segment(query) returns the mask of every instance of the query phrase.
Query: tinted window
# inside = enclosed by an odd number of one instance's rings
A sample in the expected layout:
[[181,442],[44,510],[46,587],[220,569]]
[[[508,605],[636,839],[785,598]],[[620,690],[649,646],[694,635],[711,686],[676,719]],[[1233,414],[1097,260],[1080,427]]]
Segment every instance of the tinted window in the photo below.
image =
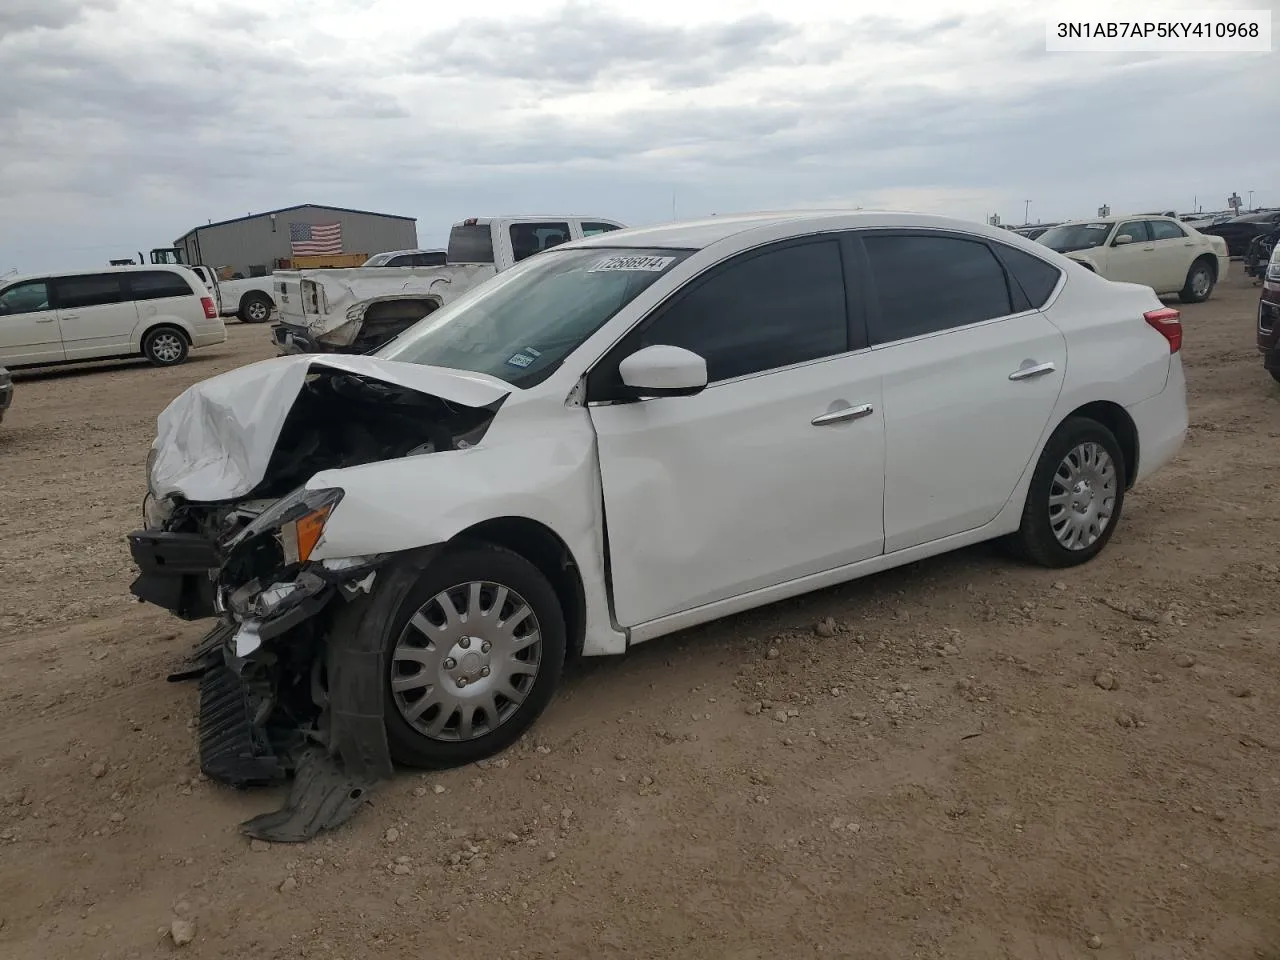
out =
[[1029,308],[1039,308],[1046,302],[1056,287],[1061,275],[1059,269],[1030,254],[1015,248],[999,244],[996,249],[1005,266],[1027,297]]
[[567,242],[570,236],[568,222],[548,222],[546,223],[525,223],[513,224],[510,228],[510,235],[514,258],[517,262],[551,247]]
[[489,224],[457,224],[451,228],[447,249],[448,263],[495,263],[491,232]]
[[864,240],[877,292],[878,308],[870,317],[872,343],[883,343],[936,332],[1014,313],[1003,268],[988,247],[982,242],[950,237],[868,234]]
[[[1147,221],[1128,221],[1120,224],[1115,233],[1115,237],[1127,234],[1133,238],[1134,243],[1150,241],[1150,234],[1147,228]],[[1114,245],[1114,237],[1112,243]]]
[[1182,228],[1173,221],[1165,220],[1147,220],[1148,229],[1153,240],[1159,240],[1180,239],[1186,236]]
[[612,224],[592,222],[583,222],[581,226],[583,235],[585,237],[596,235],[617,230],[620,228]]
[[134,299],[143,300],[188,296],[194,293],[184,278],[170,271],[150,271],[142,273],[136,273],[128,275],[128,281]]
[[1105,243],[1112,230],[1112,224],[1108,222],[1088,222],[1059,225],[1049,229],[1034,239],[1056,251],[1063,253],[1097,247]]
[[53,280],[58,306],[63,309],[73,309],[118,303],[128,299],[123,288],[121,274],[106,274],[104,275],[88,275],[58,278]]
[[832,240],[788,246],[740,258],[695,287],[640,332],[635,349],[654,344],[667,344],[687,348],[706,359],[709,382],[718,381],[842,353],[849,349],[848,326],[843,273],[838,241]]
[[0,294],[0,315],[20,314],[41,311],[49,309],[47,284],[43,280],[23,282],[10,287]]
[[413,265],[414,260],[412,255],[406,254],[390,258],[382,265],[390,267],[403,267]]
[[263,277],[267,275],[267,267],[264,265],[249,265],[249,277]]
[[446,264],[446,254],[442,251],[431,251],[418,253],[413,255],[411,263],[415,266],[437,266]]

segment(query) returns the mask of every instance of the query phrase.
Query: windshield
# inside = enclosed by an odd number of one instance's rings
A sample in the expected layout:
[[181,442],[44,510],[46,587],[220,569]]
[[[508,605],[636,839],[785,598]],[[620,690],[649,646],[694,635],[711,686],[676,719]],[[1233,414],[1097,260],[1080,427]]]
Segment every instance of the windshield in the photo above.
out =
[[1113,224],[1097,222],[1061,225],[1051,228],[1037,238],[1038,242],[1058,252],[1063,253],[1097,247],[1102,245],[1111,231]]
[[374,354],[387,359],[488,374],[520,387],[532,386],[549,376],[568,355],[627,304],[692,252],[685,249],[596,248],[551,250],[522,262],[415,324]]

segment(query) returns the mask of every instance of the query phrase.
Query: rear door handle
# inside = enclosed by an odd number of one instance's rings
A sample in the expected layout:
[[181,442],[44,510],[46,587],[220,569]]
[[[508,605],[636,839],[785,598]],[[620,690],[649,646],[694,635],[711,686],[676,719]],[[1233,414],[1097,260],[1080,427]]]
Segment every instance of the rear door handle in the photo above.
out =
[[855,420],[868,416],[874,412],[871,403],[857,406],[850,406],[821,415],[812,419],[811,424],[815,426],[828,425]]
[[1008,379],[1012,381],[1016,381],[1038,377],[1054,371],[1056,368],[1055,362],[1048,362],[1023,366],[1009,375]]

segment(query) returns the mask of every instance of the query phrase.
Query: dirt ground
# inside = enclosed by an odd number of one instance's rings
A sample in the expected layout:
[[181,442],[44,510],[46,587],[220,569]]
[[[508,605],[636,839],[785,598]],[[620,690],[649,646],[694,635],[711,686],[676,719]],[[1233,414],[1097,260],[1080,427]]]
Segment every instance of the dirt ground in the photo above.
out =
[[[976,548],[744,615],[576,668],[526,743],[488,764],[426,777],[404,772],[344,828],[304,846],[251,847],[236,824],[279,803],[277,791],[236,793],[197,776],[194,686],[163,679],[203,631],[131,601],[125,534],[139,523],[144,461],[159,410],[187,384],[271,353],[268,328],[230,324],[230,341],[171,371],[133,364],[21,376],[0,446],[0,957],[24,958],[256,957],[343,960],[364,956],[481,958],[596,957],[1119,958],[1280,958],[1280,675],[1273,646],[1280,620],[1280,389],[1262,369],[1252,342],[1258,289],[1236,275],[1208,304],[1184,308],[1192,429],[1180,459],[1130,495],[1117,536],[1096,563],[1061,573],[1017,565],[990,548]],[[173,943],[174,919],[194,925],[191,943]]]

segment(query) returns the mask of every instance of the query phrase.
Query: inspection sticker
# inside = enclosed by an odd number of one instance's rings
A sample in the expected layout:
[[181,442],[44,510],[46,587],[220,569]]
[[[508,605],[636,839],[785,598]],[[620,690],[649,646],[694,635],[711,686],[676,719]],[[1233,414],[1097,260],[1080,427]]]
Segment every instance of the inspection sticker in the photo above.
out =
[[530,356],[525,353],[516,353],[507,359],[506,364],[521,368],[526,368],[533,363],[535,358]]
[[633,255],[629,256],[614,256],[606,258],[592,266],[587,272],[618,271],[629,271],[662,272],[676,259],[672,256]]

